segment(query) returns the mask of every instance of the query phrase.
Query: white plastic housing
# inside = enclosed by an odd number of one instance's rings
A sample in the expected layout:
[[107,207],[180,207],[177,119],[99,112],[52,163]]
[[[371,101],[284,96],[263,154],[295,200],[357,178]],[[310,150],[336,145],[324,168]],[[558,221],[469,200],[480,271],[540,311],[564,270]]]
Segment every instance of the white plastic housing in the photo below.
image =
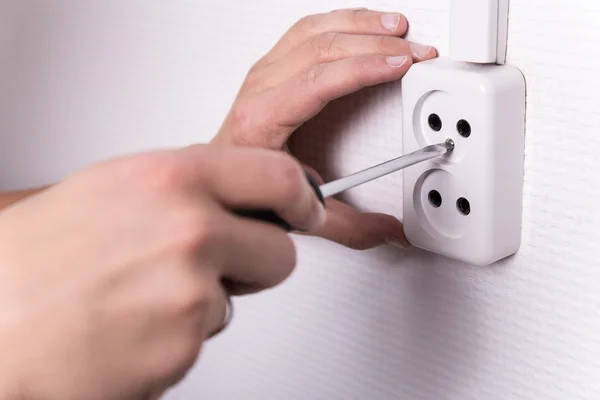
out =
[[[430,144],[441,143],[450,137],[455,143],[455,149],[442,157],[408,168],[404,172],[404,225],[407,238],[416,247],[474,265],[485,266],[512,255],[518,251],[521,241],[523,190],[526,88],[524,78],[518,69],[508,65],[474,64],[438,58],[430,61],[415,64],[403,79],[403,123],[404,153],[408,153]],[[434,190],[439,192],[443,201],[439,207],[430,200],[429,193]],[[438,115],[442,125],[440,131],[432,116],[433,130],[428,119],[433,114]],[[471,212],[465,216],[459,209],[466,211],[465,202],[460,198],[468,200]],[[470,126],[470,135],[466,138],[459,133],[459,127],[464,135],[468,130],[463,121],[467,121]]]
[[459,61],[479,63],[491,63],[504,64],[506,56],[509,0],[451,0],[450,17],[450,58]]

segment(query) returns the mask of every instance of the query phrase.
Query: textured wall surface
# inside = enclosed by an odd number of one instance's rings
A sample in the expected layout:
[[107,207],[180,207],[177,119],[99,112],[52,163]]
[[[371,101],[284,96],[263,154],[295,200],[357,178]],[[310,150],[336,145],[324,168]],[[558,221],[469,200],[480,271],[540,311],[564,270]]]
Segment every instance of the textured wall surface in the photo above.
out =
[[[297,238],[300,263],[292,278],[276,290],[236,302],[237,314],[231,329],[208,345],[198,365],[182,383],[167,396],[169,400],[337,399],[514,400],[518,399],[593,400],[600,399],[600,254],[597,247],[600,240],[600,185],[593,183],[598,174],[600,55],[596,42],[600,34],[600,2],[589,0],[511,0],[508,62],[521,68],[528,81],[528,98],[524,235],[522,251],[513,258],[490,268],[479,269],[415,251],[401,252],[386,247],[360,254],[314,238]],[[208,140],[218,128],[249,66],[300,16],[336,8],[360,6],[405,12],[411,23],[411,39],[434,44],[444,56],[447,52],[448,0],[329,0],[195,0],[60,0],[7,0],[0,2],[0,187],[6,189],[51,182],[88,163],[125,152]],[[304,129],[317,162],[328,151],[329,177],[351,172],[401,154],[401,105],[398,84],[367,91],[335,104]],[[401,217],[401,175],[395,175],[354,190],[349,200],[363,209],[388,212]]]

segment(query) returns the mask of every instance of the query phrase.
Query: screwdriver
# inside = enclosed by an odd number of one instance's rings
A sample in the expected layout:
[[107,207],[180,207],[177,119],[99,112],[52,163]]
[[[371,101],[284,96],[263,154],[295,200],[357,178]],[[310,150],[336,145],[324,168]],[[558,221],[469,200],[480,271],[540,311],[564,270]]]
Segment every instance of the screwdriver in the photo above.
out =
[[[414,165],[441,156],[450,151],[454,150],[455,144],[452,139],[448,139],[443,143],[430,145],[413,152],[364,170],[319,186],[311,176],[307,172],[306,175],[308,181],[320,202],[325,206],[325,199],[346,191],[355,187]],[[236,210],[236,215],[273,224],[288,232],[297,230],[271,210]]]

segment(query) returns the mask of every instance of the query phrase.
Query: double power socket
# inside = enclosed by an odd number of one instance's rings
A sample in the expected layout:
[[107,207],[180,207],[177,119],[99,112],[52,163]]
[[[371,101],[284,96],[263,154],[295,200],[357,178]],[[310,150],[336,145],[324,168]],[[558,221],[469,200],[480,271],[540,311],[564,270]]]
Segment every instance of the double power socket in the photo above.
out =
[[440,58],[413,65],[402,81],[404,154],[428,145],[442,143],[449,138],[455,142],[455,148],[441,157],[404,170],[403,197],[405,234],[410,242],[416,247],[473,265],[485,266],[515,254],[520,247],[522,218],[525,133],[526,85],[524,77],[518,69],[510,65],[482,64]]

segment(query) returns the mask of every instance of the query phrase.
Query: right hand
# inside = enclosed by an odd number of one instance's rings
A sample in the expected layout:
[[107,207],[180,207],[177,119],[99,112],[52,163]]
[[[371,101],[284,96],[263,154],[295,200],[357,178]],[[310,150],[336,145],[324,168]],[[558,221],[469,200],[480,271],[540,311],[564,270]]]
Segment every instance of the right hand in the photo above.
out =
[[203,343],[223,322],[227,296],[253,293],[273,287],[287,278],[295,265],[295,249],[287,233],[274,226],[238,217],[228,210],[240,208],[271,208],[293,226],[309,231],[320,228],[324,224],[325,213],[308,183],[300,165],[284,153],[260,149],[198,145],[179,150],[148,153],[120,158],[87,168],[59,184],[0,212],[0,388],[4,387],[8,398],[112,400],[140,399],[164,390],[178,382],[195,362]]

